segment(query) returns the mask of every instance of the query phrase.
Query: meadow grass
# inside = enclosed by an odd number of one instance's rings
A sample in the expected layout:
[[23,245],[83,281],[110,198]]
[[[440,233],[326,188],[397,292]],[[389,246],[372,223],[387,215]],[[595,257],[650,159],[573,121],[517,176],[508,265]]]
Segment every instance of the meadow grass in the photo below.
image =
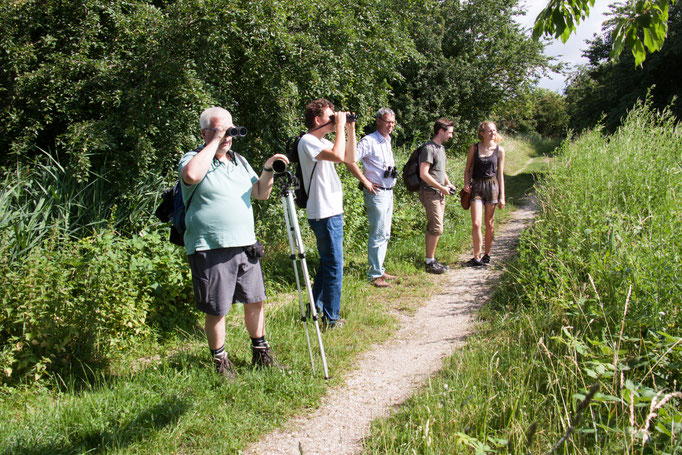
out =
[[[329,387],[340,383],[358,355],[374,343],[387,339],[397,328],[397,315],[402,312],[413,313],[441,286],[437,277],[423,273],[424,234],[410,234],[414,213],[423,214],[418,197],[398,189],[395,226],[402,231],[394,234],[386,264],[388,270],[402,276],[400,284],[390,289],[377,289],[368,285],[365,276],[366,259],[364,245],[350,245],[347,250],[341,314],[348,322],[348,326],[322,334],[331,378],[323,380],[313,325],[308,325],[314,350],[315,372],[311,366],[288,250],[282,245],[271,245],[264,262],[269,298],[266,309],[267,334],[283,369],[251,370],[248,336],[242,322],[243,309],[237,304],[228,315],[226,348],[238,371],[238,379],[232,383],[223,382],[212,370],[200,319],[192,327],[165,331],[154,336],[112,346],[103,365],[74,362],[69,371],[44,377],[37,382],[3,386],[0,390],[0,454],[142,453],[236,453],[250,442],[286,421],[292,415],[304,414],[316,408]],[[455,197],[448,200],[446,230],[438,247],[439,259],[445,262],[455,261],[463,250],[471,248],[469,213],[462,210]],[[317,256],[309,229],[302,223],[311,271],[317,266]],[[449,174],[455,183],[462,180],[464,159],[459,157],[449,160]],[[511,200],[520,200],[533,178],[524,180],[508,193]],[[532,147],[525,149],[523,163],[538,158]],[[399,159],[405,160],[410,150],[402,150]],[[510,145],[508,153],[513,154],[516,145]]]
[[483,310],[480,332],[446,362],[445,368],[390,418],[375,421],[363,453],[420,454],[463,453],[581,453],[681,454],[682,416],[680,385],[682,366],[682,321],[681,300],[682,244],[678,227],[682,226],[682,131],[668,113],[653,113],[644,105],[632,111],[620,130],[608,137],[595,130],[563,145],[547,176],[537,187],[539,211],[534,226],[522,235],[518,257],[507,264],[501,286]]

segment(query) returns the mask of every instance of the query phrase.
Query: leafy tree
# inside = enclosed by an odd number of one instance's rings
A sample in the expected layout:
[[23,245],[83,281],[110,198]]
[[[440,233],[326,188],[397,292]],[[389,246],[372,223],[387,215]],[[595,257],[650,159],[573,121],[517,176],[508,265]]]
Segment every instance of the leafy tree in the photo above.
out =
[[[670,11],[670,17],[668,38],[660,51],[650,56],[639,69],[633,64],[635,58],[631,55],[624,55],[617,61],[611,61],[606,50],[612,46],[611,42],[613,34],[608,31],[591,42],[585,56],[590,60],[590,64],[578,70],[570,80],[566,90],[566,97],[571,129],[580,130],[588,128],[602,121],[607,131],[613,131],[620,124],[621,120],[637,101],[649,95],[654,108],[661,109],[669,105],[682,94],[679,79],[682,69],[682,5],[676,4]],[[670,110],[679,118],[682,113],[679,105],[675,103]]]
[[[651,53],[661,50],[668,31],[668,19],[669,7],[676,5],[676,0],[637,0],[615,8],[614,17],[610,22],[613,26],[611,38],[612,46],[610,55],[613,60],[620,55],[624,47],[630,48],[636,65],[641,65],[645,59],[647,51]],[[538,16],[535,23],[533,34],[536,39],[543,35],[558,37],[565,43],[575,30],[577,25],[589,15],[591,6],[594,6],[595,0],[550,0],[545,8]]]
[[486,0],[467,2],[456,0],[445,0],[427,5],[415,21],[422,25],[413,28],[411,34],[419,54],[408,58],[401,70],[401,79],[394,84],[395,97],[394,104],[399,115],[398,121],[402,124],[402,140],[408,142],[429,137],[434,120],[442,115],[455,120],[455,147],[462,148],[474,136],[477,124],[491,115],[495,107],[530,87],[540,71],[548,66],[548,59],[542,55],[542,45],[527,38],[512,16],[522,13],[516,1]]

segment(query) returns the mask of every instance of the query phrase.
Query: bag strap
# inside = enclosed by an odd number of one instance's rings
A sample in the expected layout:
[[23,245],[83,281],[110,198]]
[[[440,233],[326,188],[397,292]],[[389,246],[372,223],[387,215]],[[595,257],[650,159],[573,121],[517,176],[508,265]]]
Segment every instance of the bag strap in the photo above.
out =
[[310,181],[308,190],[306,190],[306,194],[309,195],[310,189],[312,186],[314,173],[318,162],[316,161],[311,172]]

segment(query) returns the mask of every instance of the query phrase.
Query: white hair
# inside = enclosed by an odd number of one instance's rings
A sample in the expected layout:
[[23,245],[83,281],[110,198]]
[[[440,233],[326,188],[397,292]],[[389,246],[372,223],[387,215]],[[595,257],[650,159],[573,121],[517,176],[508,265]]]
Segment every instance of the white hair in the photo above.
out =
[[379,119],[383,119],[383,115],[388,115],[395,116],[394,111],[389,108],[383,107],[376,112],[375,118]]
[[200,125],[201,129],[206,129],[210,127],[211,120],[214,118],[225,118],[230,124],[232,121],[232,117],[229,111],[221,107],[212,107],[203,111],[200,116]]

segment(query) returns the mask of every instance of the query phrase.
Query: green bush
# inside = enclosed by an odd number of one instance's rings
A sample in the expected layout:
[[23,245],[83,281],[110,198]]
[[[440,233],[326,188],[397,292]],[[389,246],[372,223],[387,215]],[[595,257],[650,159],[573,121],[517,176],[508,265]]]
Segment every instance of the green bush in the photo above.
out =
[[41,247],[33,249],[18,261],[3,261],[0,265],[2,296],[2,312],[0,316],[0,339],[3,347],[0,353],[0,363],[5,381],[27,377],[38,379],[46,372],[66,372],[78,361],[85,363],[106,361],[110,352],[132,340],[140,341],[169,326],[191,320],[191,287],[184,258],[177,249],[156,233],[124,239],[110,230],[96,235],[55,245],[46,243]]

